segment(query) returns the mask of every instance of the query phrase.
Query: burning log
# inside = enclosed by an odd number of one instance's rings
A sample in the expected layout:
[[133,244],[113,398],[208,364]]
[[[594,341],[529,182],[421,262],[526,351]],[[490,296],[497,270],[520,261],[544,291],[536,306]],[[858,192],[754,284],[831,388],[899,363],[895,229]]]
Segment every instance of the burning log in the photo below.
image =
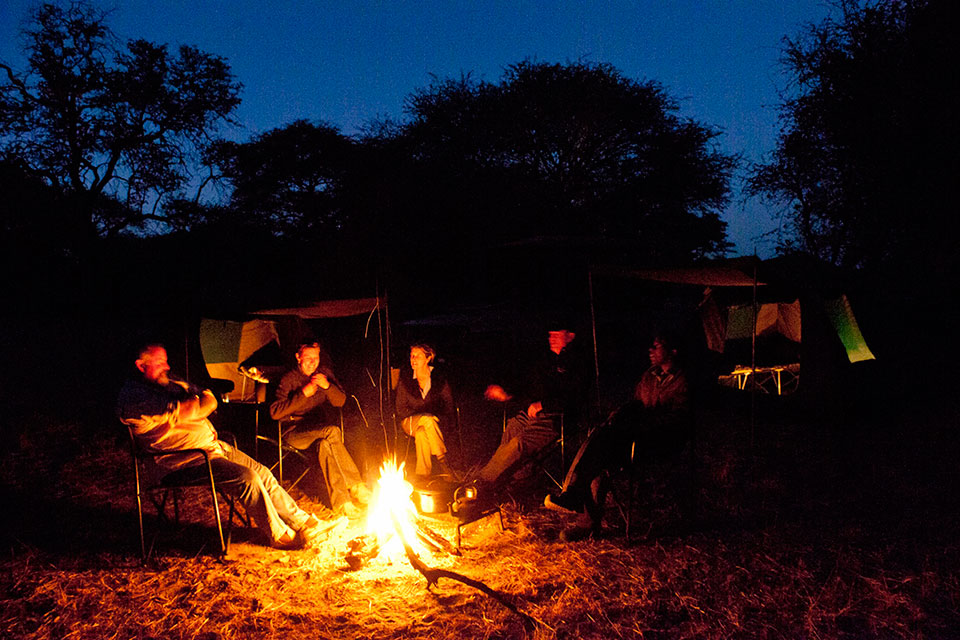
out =
[[347,543],[348,551],[345,557],[348,567],[352,571],[356,571],[360,569],[367,563],[376,558],[380,553],[382,546],[378,541],[376,536],[368,534],[364,534],[354,538]]
[[460,551],[445,538],[428,527],[419,517],[416,521],[418,538],[438,551],[440,550],[445,551],[451,555],[460,556]]

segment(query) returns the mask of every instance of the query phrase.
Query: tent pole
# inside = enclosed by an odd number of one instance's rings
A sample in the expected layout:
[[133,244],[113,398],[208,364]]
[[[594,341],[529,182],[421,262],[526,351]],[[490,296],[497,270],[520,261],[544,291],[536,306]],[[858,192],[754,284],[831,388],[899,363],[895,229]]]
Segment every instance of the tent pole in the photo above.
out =
[[594,363],[595,371],[596,399],[596,404],[598,415],[599,415],[601,393],[600,392],[600,378],[597,340],[596,317],[595,311],[592,269],[588,267],[588,285],[590,305]]
[[751,343],[751,400],[750,423],[750,447],[752,452],[754,446],[755,432],[756,402],[756,389],[757,385],[756,370],[756,341],[757,319],[758,312],[757,305],[757,286],[758,279],[757,256],[754,256],[752,293],[752,320]]

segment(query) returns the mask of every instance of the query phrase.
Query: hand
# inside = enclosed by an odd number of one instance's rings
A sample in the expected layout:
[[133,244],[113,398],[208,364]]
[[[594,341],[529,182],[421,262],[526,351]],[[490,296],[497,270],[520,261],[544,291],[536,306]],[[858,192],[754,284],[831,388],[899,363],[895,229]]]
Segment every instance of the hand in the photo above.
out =
[[500,385],[489,385],[485,391],[484,395],[486,399],[501,402],[506,402],[512,398]]
[[528,406],[527,415],[531,418],[536,418],[538,414],[542,411],[542,402],[535,402]]
[[331,385],[326,375],[322,373],[314,373],[311,377],[311,382],[321,389],[328,389]]

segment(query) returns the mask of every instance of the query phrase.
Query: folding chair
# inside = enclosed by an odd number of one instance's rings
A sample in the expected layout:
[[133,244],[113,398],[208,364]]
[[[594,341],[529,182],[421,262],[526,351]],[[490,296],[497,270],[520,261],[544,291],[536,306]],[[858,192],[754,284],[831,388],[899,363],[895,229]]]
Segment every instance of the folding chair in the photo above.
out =
[[[638,461],[638,440],[632,440],[631,445],[629,466],[627,470],[628,474],[628,482],[626,508],[620,509],[625,525],[624,536],[629,542],[630,538],[635,499],[639,484],[641,471],[647,467]],[[688,480],[691,490],[695,488],[696,468],[696,421],[692,417],[686,426],[688,430],[686,438],[681,447],[663,461],[664,464],[671,464],[681,460],[686,456],[689,476]]]
[[[271,472],[276,471],[277,480],[283,485],[284,471],[284,461],[287,456],[293,455],[303,463],[304,468],[293,482],[289,485],[288,489],[294,488],[309,472],[311,465],[311,459],[306,455],[305,451],[292,446],[284,442],[284,435],[288,433],[295,428],[300,419],[299,417],[289,417],[277,421],[276,438],[265,435],[261,435],[259,421],[255,423],[256,432],[255,437],[254,457],[259,460],[259,444],[261,440],[276,449],[277,461],[269,467]],[[344,425],[342,406],[339,410],[339,426],[342,436]]]
[[[562,481],[567,468],[566,459],[566,451],[567,427],[564,412],[553,413],[541,412],[537,417],[551,420],[556,428],[557,436],[555,440],[532,454],[518,461],[517,466],[513,473],[519,471],[525,467],[529,466],[544,473],[550,481],[554,483],[558,488],[562,487]],[[559,451],[559,472],[555,469],[552,473],[549,465],[553,456]],[[504,419],[504,431],[506,428],[506,419]]]
[[[155,506],[161,519],[166,520],[166,504],[172,493],[174,510],[174,521],[179,524],[180,515],[179,492],[183,488],[209,488],[219,538],[221,555],[226,555],[228,551],[234,514],[239,515],[235,507],[235,497],[224,489],[236,482],[215,482],[209,453],[201,449],[183,449],[183,453],[200,453],[203,457],[207,472],[207,477],[188,482],[167,476],[160,478],[156,483],[146,485],[141,482],[141,467],[147,459],[171,454],[169,451],[158,451],[141,446],[137,440],[131,425],[126,425],[128,432],[134,477],[134,484],[138,513],[138,519],[142,559],[146,562],[147,554],[144,531],[142,498],[144,494],[148,495]],[[225,537],[222,524],[217,496],[219,490],[229,505],[228,529]],[[220,436],[230,438],[234,447],[236,442],[232,435],[220,431]]]

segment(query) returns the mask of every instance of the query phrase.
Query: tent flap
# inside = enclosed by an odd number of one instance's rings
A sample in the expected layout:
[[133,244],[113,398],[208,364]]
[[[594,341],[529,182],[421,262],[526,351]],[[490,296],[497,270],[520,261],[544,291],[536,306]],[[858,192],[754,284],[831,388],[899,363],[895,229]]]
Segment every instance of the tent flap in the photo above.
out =
[[384,308],[385,302],[380,298],[375,297],[371,298],[349,299],[320,301],[301,306],[254,311],[250,315],[265,316],[295,316],[304,319],[315,319],[338,318],[368,314],[379,308]]
[[875,357],[867,346],[860,330],[848,299],[844,293],[838,299],[824,302],[825,309],[846,351],[848,359],[852,363],[875,359]]

